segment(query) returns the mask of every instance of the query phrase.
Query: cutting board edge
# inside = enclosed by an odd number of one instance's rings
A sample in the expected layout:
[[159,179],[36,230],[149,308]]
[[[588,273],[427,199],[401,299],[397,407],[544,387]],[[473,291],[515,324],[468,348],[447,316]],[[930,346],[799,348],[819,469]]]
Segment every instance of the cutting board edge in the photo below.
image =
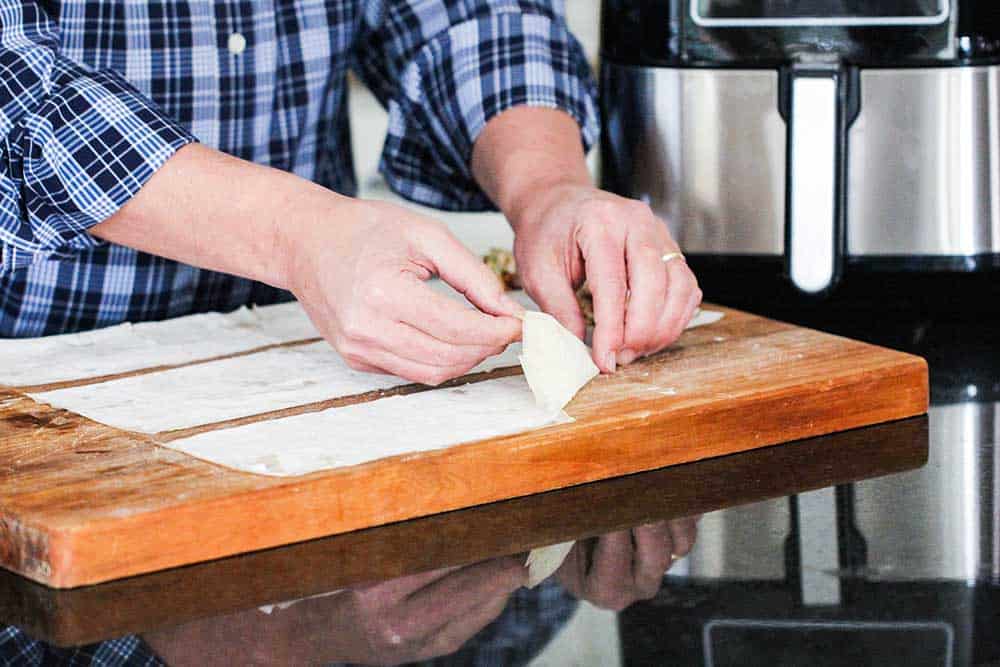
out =
[[13,512],[0,505],[0,566],[20,574],[31,580],[48,585],[50,580],[58,578],[61,571],[65,569],[65,564],[54,555],[61,551],[59,541],[62,531],[21,519]]
[[[528,433],[405,457],[408,473],[419,462],[428,481],[441,471],[426,471],[430,468],[482,465],[481,449],[506,450],[525,460],[513,462],[519,475],[539,468],[538,454],[546,449],[551,454],[559,454],[560,442],[583,437],[587,445],[577,455],[574,470],[540,483],[541,473],[519,479],[504,490],[479,487],[448,503],[439,498],[416,509],[381,509],[347,518],[359,498],[337,496],[352,475],[319,474],[289,479],[289,483],[243,493],[197,505],[199,515],[226,514],[225,508],[235,505],[267,503],[292,484],[302,487],[291,501],[323,506],[331,516],[324,516],[324,529],[315,518],[311,528],[293,533],[281,532],[282,514],[279,507],[269,507],[271,516],[252,531],[242,530],[246,525],[231,526],[225,533],[235,537],[213,540],[209,535],[190,536],[191,523],[185,523],[185,514],[195,509],[173,506],[133,516],[97,521],[84,527],[49,532],[49,554],[54,547],[62,556],[48,561],[48,567],[28,569],[5,561],[0,564],[40,583],[53,588],[72,588],[337,534],[481,504],[722,455],[706,449],[687,455],[664,451],[662,446],[645,451],[641,462],[627,465],[604,453],[604,468],[593,450],[615,449],[606,442],[628,429],[632,440],[652,436],[671,422],[701,420],[722,428],[735,422],[717,418],[719,414],[736,410],[733,406],[718,408],[702,406],[658,420],[648,408],[656,404],[643,403],[632,412],[602,425],[600,420],[592,420],[557,431],[561,435],[545,443],[528,443]],[[907,391],[886,392],[884,405],[872,406],[846,418],[828,418],[791,432],[790,438],[760,436],[727,450],[727,454],[925,414],[929,397],[926,361],[919,357],[897,353],[899,362],[877,378],[862,372],[851,382],[809,396],[809,402],[853,394],[866,384],[897,384]],[[172,530],[189,535],[189,543],[203,545],[197,557],[180,556],[173,552],[132,553],[128,559],[103,556],[107,550],[119,557],[134,550],[128,544],[142,543],[142,536],[153,524],[156,530]],[[787,400],[795,386],[771,396],[740,400],[739,409],[745,411],[766,407],[762,403]],[[549,467],[566,464],[557,456],[547,462]],[[114,531],[120,540],[124,526],[125,543],[117,542],[109,534]],[[396,470],[398,484],[406,485],[406,477]],[[805,407],[799,396],[796,408]],[[401,469],[401,461],[388,466]],[[273,533],[265,524],[275,523]],[[457,477],[449,470],[446,476]]]

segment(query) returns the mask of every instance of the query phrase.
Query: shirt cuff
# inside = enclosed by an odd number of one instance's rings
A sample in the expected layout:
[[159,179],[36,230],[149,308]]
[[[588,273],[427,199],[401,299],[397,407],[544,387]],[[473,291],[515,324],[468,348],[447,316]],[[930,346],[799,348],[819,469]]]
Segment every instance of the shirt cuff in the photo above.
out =
[[456,24],[427,42],[403,71],[397,95],[389,102],[389,128],[380,168],[389,186],[404,198],[439,209],[472,211],[495,210],[495,206],[475,182],[470,166],[473,145],[490,118],[518,105],[559,109],[569,113],[579,124],[585,151],[593,145],[599,133],[595,86],[582,48],[562,22],[539,14],[499,13]]
[[63,58],[57,58],[53,64],[53,89],[38,106],[22,116],[8,134],[0,170],[0,272],[23,268],[39,260],[70,255],[103,243],[86,231],[116,213],[180,147],[197,140],[187,130],[165,116],[115,72],[87,70]]

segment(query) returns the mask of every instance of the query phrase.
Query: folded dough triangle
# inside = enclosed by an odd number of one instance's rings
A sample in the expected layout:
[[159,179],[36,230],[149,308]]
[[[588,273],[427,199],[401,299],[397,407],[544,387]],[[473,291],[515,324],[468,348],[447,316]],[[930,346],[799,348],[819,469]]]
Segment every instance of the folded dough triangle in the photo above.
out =
[[599,369],[591,359],[590,352],[586,345],[549,314],[528,310],[523,317],[522,352],[519,358],[525,377],[538,405],[553,414],[560,412],[584,385],[599,373]]

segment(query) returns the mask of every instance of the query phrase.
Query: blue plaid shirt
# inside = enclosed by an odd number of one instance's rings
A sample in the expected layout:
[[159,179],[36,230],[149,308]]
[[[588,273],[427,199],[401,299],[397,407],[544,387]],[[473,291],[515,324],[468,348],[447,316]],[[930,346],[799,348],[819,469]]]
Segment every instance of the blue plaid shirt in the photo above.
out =
[[[588,146],[598,134],[594,88],[582,51],[567,29],[557,0],[147,0],[139,3],[90,0],[0,0],[0,337],[38,336],[285,300],[288,293],[251,281],[190,266],[97,240],[87,230],[119,210],[180,147],[195,140],[239,157],[289,171],[345,194],[355,193],[346,104],[348,71],[354,71],[389,110],[389,127],[380,168],[391,188],[414,201],[444,209],[481,210],[492,206],[469,172],[472,143],[490,118],[515,105],[561,108],[577,119]],[[33,664],[53,660],[84,664],[146,665],[154,660],[133,637],[72,653],[53,652],[14,629],[0,627],[0,664]]]
[[[521,104],[564,109],[577,119],[589,144],[597,134],[593,86],[585,59],[553,1],[543,0],[148,0],[140,3],[87,0],[0,0],[0,337],[39,336],[281,300],[288,295],[258,283],[200,269],[97,240],[86,230],[115,213],[182,146],[195,140],[242,158],[286,170],[348,195],[355,191],[346,106],[348,70],[353,70],[389,110],[390,120],[380,168],[391,187],[405,197],[437,208],[475,210],[492,207],[470,174],[469,161],[475,138],[492,115]],[[246,50],[227,48],[242,38]]]

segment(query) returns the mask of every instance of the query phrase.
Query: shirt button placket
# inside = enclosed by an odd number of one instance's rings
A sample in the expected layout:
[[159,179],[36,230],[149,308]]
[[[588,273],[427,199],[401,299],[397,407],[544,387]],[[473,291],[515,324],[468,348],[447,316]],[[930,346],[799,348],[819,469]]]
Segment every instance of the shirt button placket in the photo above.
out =
[[229,52],[233,55],[237,56],[241,54],[245,51],[247,45],[247,41],[244,35],[238,32],[233,32],[228,36],[227,47]]

